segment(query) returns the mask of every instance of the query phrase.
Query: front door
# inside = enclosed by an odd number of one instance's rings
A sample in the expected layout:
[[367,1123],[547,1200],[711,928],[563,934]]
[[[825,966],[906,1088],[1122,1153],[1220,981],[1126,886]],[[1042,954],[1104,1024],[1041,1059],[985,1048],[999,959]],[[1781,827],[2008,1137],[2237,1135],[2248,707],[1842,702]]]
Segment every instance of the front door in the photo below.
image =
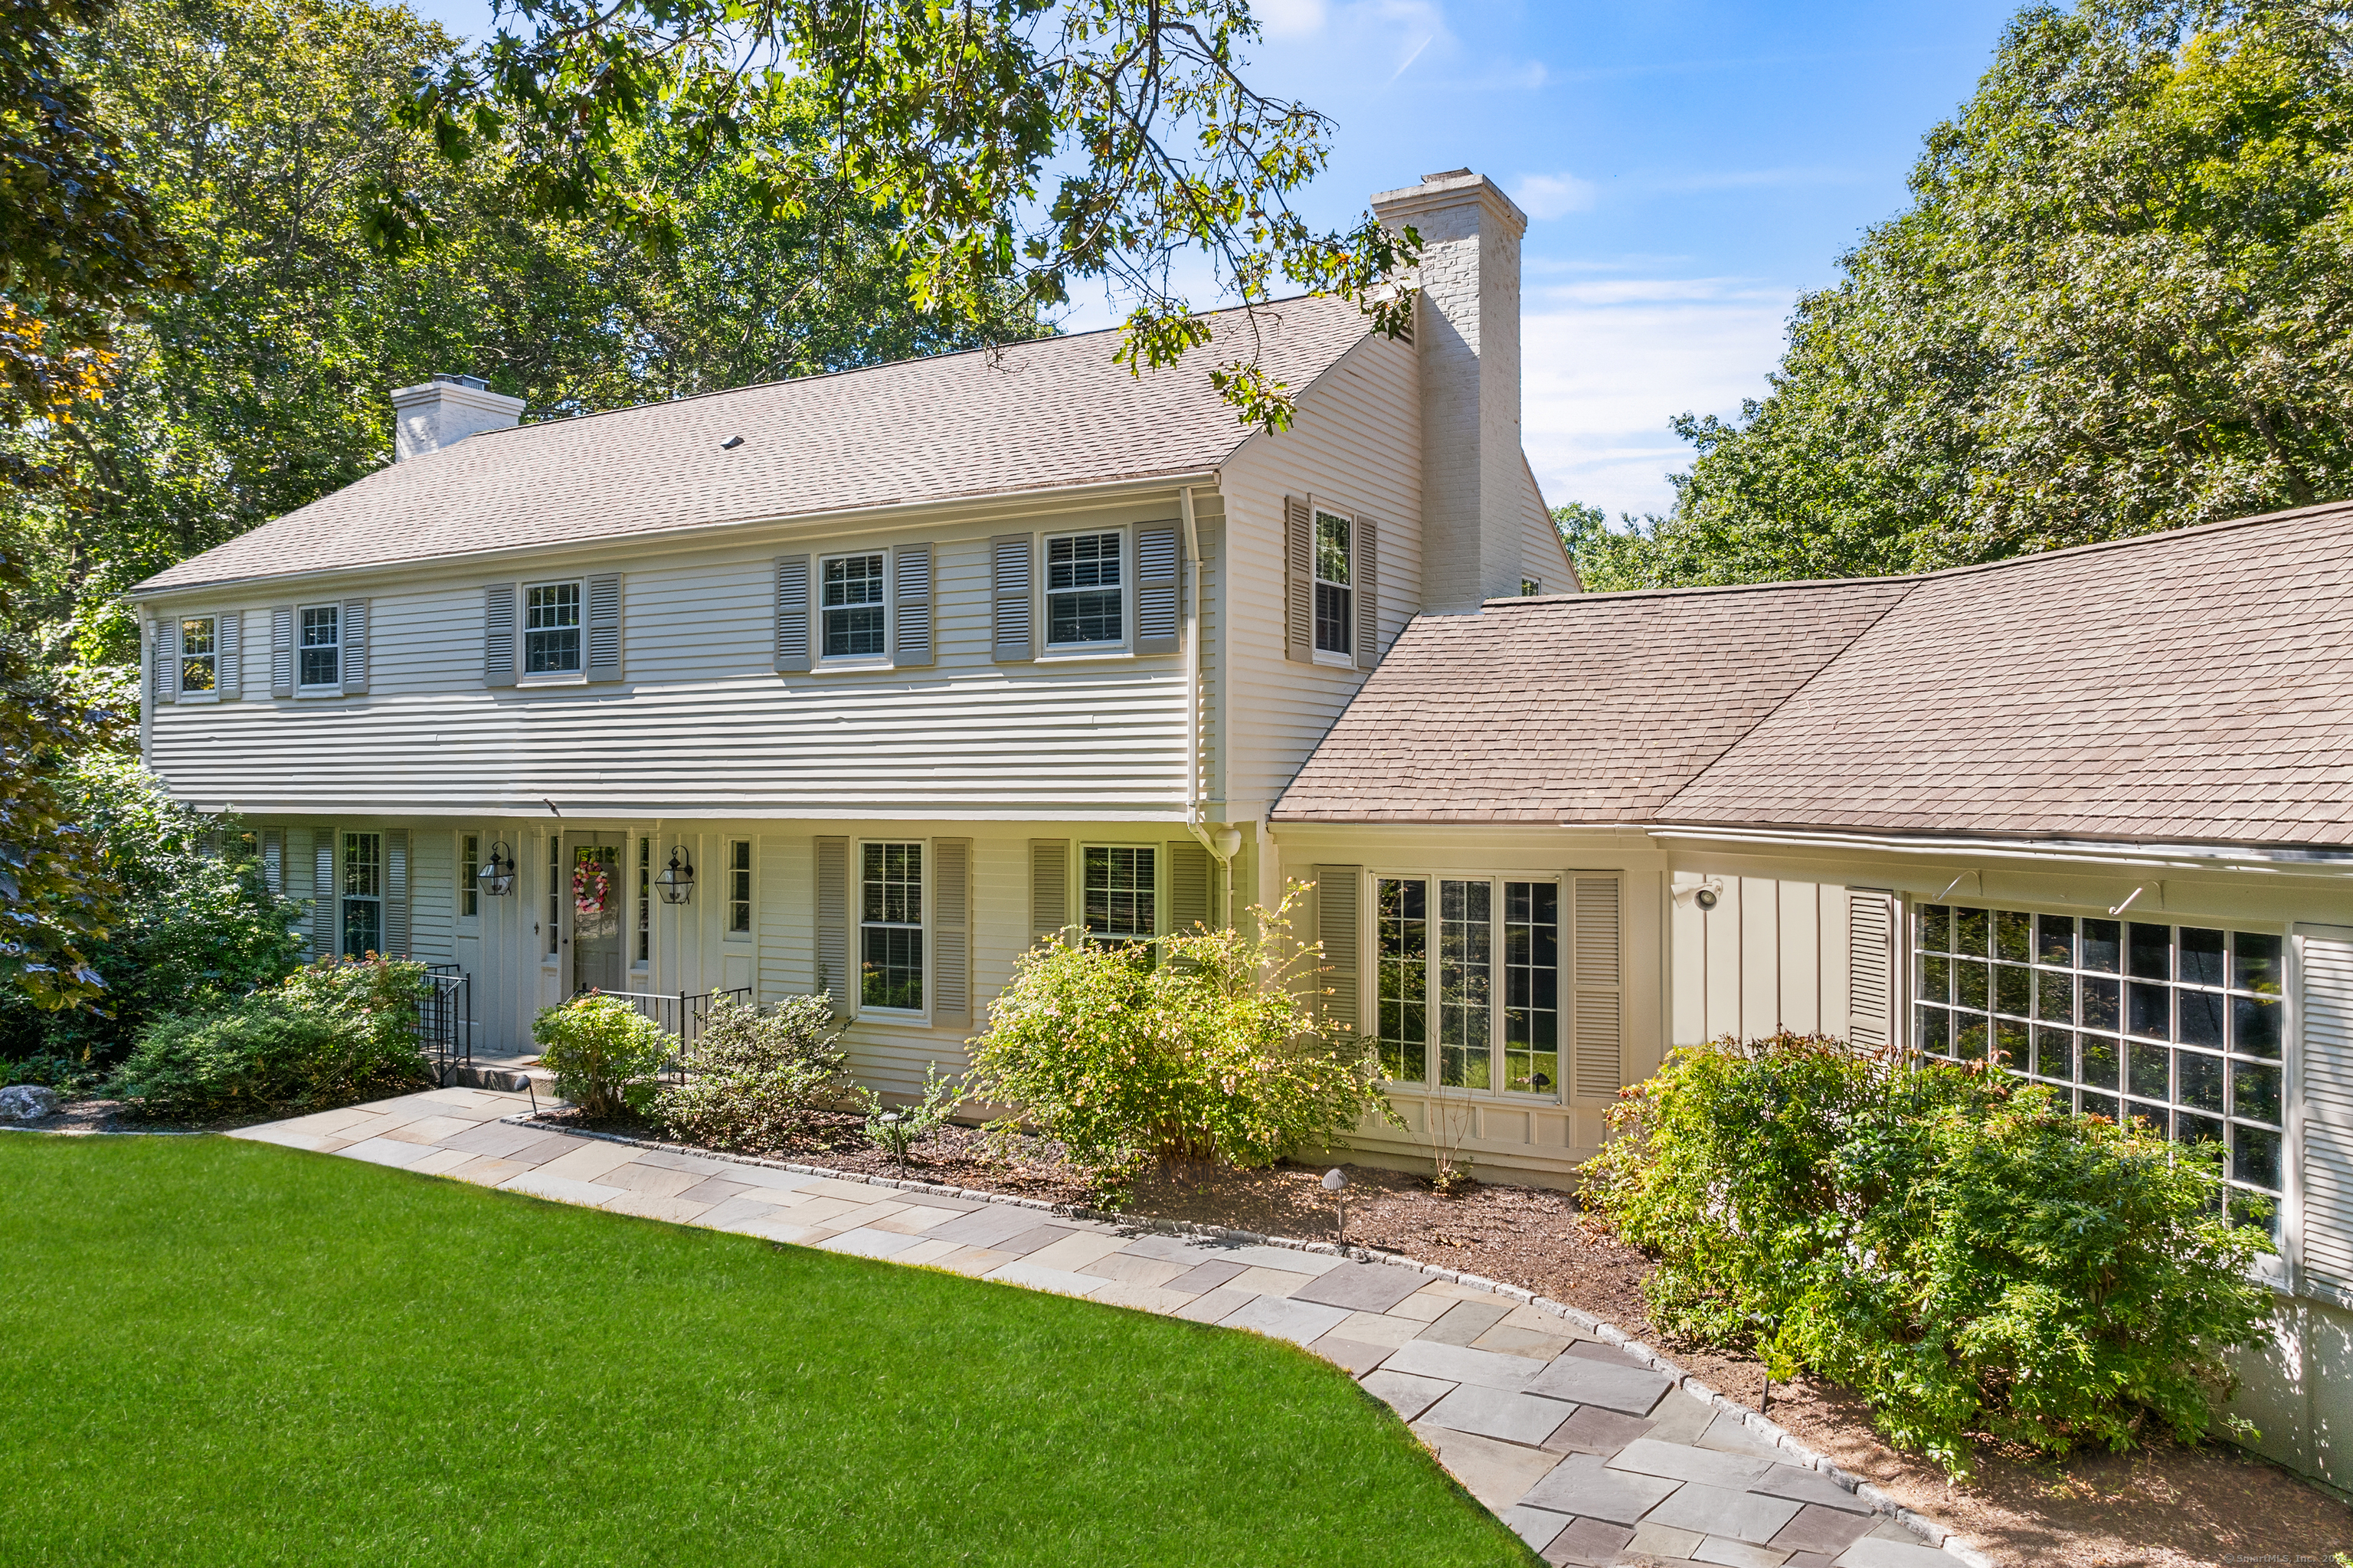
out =
[[571,848],[571,880],[566,905],[572,927],[572,989],[613,991],[623,990],[622,917],[624,897],[618,845],[576,842]]

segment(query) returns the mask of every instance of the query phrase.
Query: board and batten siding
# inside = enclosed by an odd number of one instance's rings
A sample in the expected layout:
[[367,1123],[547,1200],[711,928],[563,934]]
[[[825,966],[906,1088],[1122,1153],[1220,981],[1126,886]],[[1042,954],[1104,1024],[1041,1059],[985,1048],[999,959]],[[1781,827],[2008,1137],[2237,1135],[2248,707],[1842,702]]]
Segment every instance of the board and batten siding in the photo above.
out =
[[[815,556],[835,550],[927,544],[934,549],[936,662],[922,667],[778,675],[773,668],[776,538],[711,543],[618,541],[594,554],[554,552],[530,569],[426,566],[336,596],[369,599],[370,682],[366,695],[270,699],[266,635],[244,639],[246,700],[153,707],[148,758],[180,799],[252,812],[469,815],[500,811],[603,810],[645,819],[744,815],[853,816],[871,812],[1135,817],[1177,814],[1183,807],[1186,676],[1181,654],[1051,658],[1006,665],[990,659],[988,540],[1009,524],[995,514],[793,539]],[[482,680],[483,587],[493,578],[526,583],[609,570],[623,574],[626,679],[590,684],[485,689]],[[1173,522],[1174,491],[1114,505],[1025,511],[1019,524],[1043,532]],[[249,588],[226,600],[175,595],[169,612],[229,613],[244,599],[248,629],[268,622],[268,599],[301,599]]]
[[1304,497],[1368,517],[1377,524],[1379,648],[1384,653],[1419,607],[1421,588],[1420,411],[1414,347],[1375,334],[1350,350],[1300,397],[1297,418],[1289,431],[1254,435],[1221,471],[1226,513],[1221,672],[1226,737],[1221,799],[1232,819],[1259,818],[1280,794],[1363,683],[1362,671],[1290,661],[1284,646],[1284,505],[1287,497]]
[[[1672,962],[1672,1044],[1695,1044],[1730,1035],[1747,1041],[1788,1031],[1848,1037],[1852,1029],[1850,928],[1853,899],[1843,884],[1678,871],[1671,907]],[[1694,894],[1704,885],[1715,888],[1718,902],[1713,910],[1701,908]]]

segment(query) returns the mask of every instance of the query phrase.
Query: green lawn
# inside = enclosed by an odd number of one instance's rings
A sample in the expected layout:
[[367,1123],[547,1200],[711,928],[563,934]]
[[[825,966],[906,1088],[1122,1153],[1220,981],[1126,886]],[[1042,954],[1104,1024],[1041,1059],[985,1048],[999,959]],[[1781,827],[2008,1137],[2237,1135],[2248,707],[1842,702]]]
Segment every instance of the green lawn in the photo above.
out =
[[1435,1467],[1387,1410],[1305,1351],[1244,1335],[934,1273],[564,1206],[341,1160],[220,1139],[76,1139],[0,1137],[0,1563],[880,1563],[1527,1564],[1525,1549]]

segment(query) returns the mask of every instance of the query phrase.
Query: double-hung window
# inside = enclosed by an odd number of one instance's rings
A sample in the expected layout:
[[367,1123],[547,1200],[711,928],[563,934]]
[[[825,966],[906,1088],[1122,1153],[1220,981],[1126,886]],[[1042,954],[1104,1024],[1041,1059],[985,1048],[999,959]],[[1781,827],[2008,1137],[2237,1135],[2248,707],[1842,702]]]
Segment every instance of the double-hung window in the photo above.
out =
[[1392,1081],[1467,1090],[1496,1090],[1557,1097],[1560,1076],[1560,974],[1561,888],[1556,880],[1385,877],[1376,878],[1376,1029],[1383,1072]]
[[1158,934],[1157,854],[1150,846],[1088,846],[1082,852],[1082,892],[1083,932],[1088,940],[1112,945],[1149,941]]
[[861,845],[860,885],[860,1004],[866,1007],[921,1012],[924,1008],[923,846],[921,842],[867,842]]
[[888,601],[886,556],[882,551],[827,557],[822,564],[820,604],[823,657],[829,660],[882,658],[888,652]]
[[2061,1103],[2085,1114],[2137,1118],[2178,1142],[2224,1144],[2230,1184],[2252,1199],[2275,1199],[2284,1189],[2283,1044],[2285,938],[2277,933],[1926,904],[1914,911],[1914,1041],[1926,1056],[1998,1063],[2011,1073],[2057,1089]]
[[341,896],[341,953],[347,958],[359,958],[381,950],[384,932],[384,862],[382,835],[375,832],[346,832],[343,835],[343,867]]
[[524,626],[524,673],[535,675],[578,673],[582,670],[581,586],[578,581],[532,584],[525,588]]
[[1314,650],[1321,654],[1340,656],[1353,662],[1355,656],[1352,561],[1353,528],[1351,518],[1318,509],[1314,518]]
[[309,691],[342,690],[341,648],[342,644],[341,607],[331,604],[301,607],[298,613],[298,679],[300,688]]
[[1125,637],[1124,535],[1119,530],[1050,536],[1047,539],[1046,603],[1047,647],[1054,650],[1106,648],[1121,644]]
[[181,663],[180,691],[185,694],[214,694],[217,687],[217,621],[214,616],[183,618],[180,623]]

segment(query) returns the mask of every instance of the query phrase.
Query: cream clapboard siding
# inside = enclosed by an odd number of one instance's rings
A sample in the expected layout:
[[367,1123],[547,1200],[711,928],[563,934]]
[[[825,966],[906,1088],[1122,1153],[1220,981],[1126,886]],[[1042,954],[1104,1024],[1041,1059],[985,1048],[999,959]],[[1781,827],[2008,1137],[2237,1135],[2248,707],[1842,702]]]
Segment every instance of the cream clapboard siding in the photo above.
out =
[[1527,507],[1522,571],[1524,578],[1535,582],[1546,594],[1573,591],[1579,586],[1566,548],[1532,477],[1528,481]]
[[[1693,896],[1677,897],[1671,902],[1673,972],[1672,1044],[1683,1046],[1731,1035],[1752,1040],[1783,1031],[1846,1036],[1849,1032],[1849,896],[1845,885],[1720,874],[1717,907],[1704,911]],[[1676,890],[1695,889],[1712,879],[1705,872],[1682,871],[1673,879]]]
[[[1180,655],[1092,657],[1000,665],[989,660],[986,540],[1008,527],[1006,515],[970,514],[918,525],[793,535],[793,549],[830,550],[928,542],[936,549],[938,662],[920,670],[839,672],[780,678],[772,669],[775,535],[697,545],[631,542],[592,554],[551,552],[530,568],[442,568],[337,587],[335,598],[370,599],[370,693],[367,696],[270,700],[266,633],[244,641],[246,701],[164,705],[153,715],[149,759],[183,800],[252,811],[468,814],[545,809],[660,818],[953,810],[1010,818],[1040,814],[1137,818],[1181,810],[1185,672]],[[486,691],[480,680],[483,584],[579,575],[595,569],[625,573],[627,681],[596,685]],[[1065,511],[1027,509],[1020,521],[1043,532],[1173,521],[1174,491],[1144,499]],[[171,612],[231,612],[237,605],[198,597],[174,601]],[[247,629],[267,626],[267,601],[245,608]]]
[[1380,646],[1385,652],[1419,607],[1421,586],[1419,382],[1413,347],[1375,335],[1352,349],[1303,394],[1291,430],[1255,436],[1224,469],[1220,482],[1227,510],[1224,699],[1228,715],[1223,792],[1226,813],[1240,820],[1259,817],[1280,793],[1362,683],[1357,671],[1290,662],[1284,652],[1282,516],[1286,495],[1307,495],[1367,514],[1377,523]]

